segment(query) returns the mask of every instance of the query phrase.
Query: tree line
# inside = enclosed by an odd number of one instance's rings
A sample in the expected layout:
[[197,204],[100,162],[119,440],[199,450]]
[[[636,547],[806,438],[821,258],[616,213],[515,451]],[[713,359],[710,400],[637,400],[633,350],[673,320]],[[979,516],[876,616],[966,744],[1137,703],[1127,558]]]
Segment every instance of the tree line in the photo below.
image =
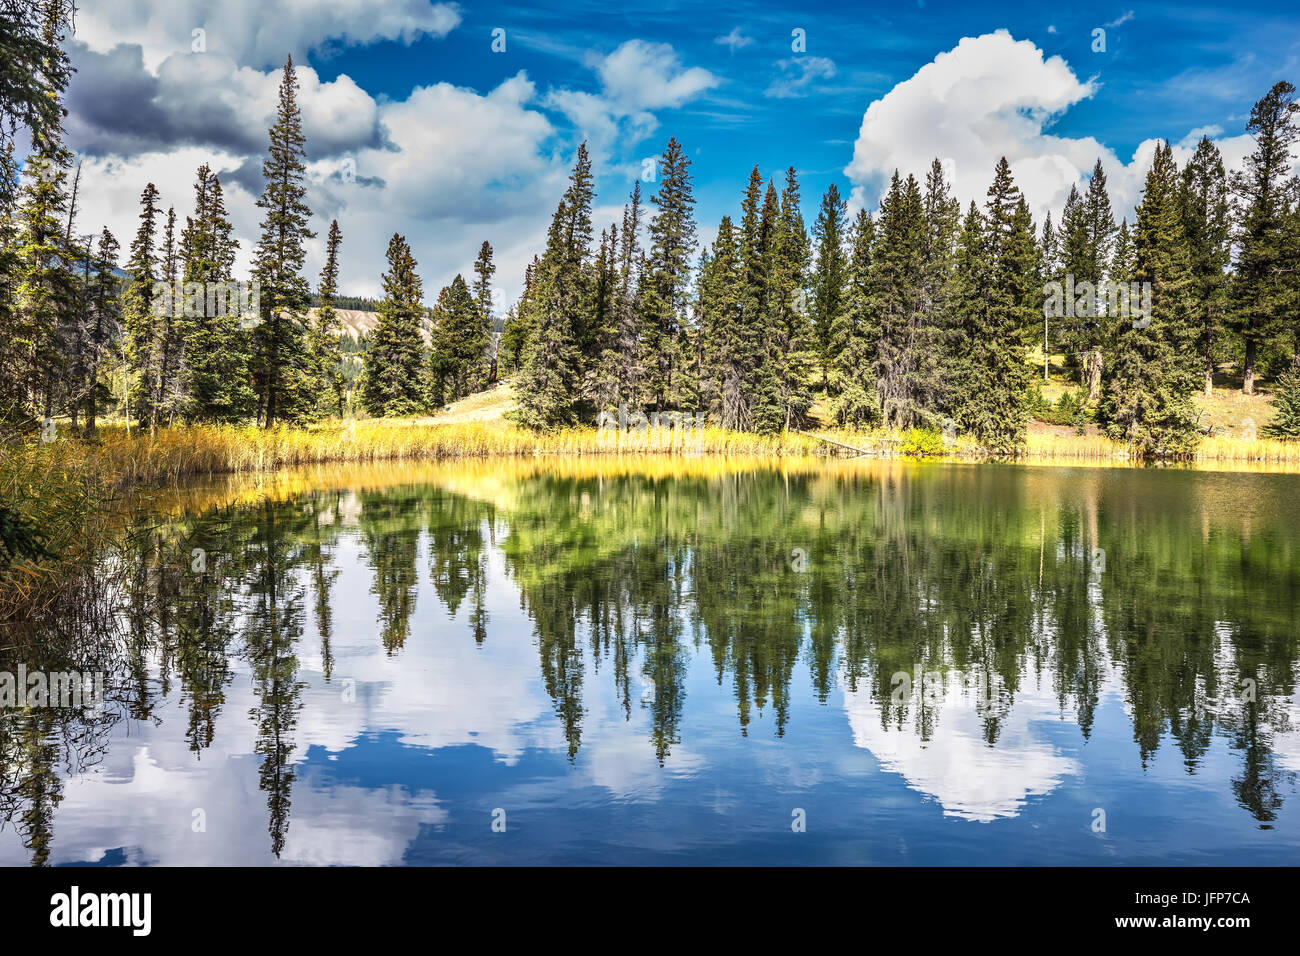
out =
[[[853,214],[835,183],[828,188],[808,229],[794,166],[779,185],[752,169],[736,216],[724,215],[708,248],[698,248],[690,159],[674,137],[663,150],[649,207],[636,181],[619,220],[595,234],[592,161],[583,143],[540,250],[526,268],[521,296],[498,327],[492,311],[493,250],[483,241],[469,282],[459,275],[426,307],[417,263],[404,236],[391,236],[374,328],[366,335],[355,399],[372,415],[409,415],[434,408],[511,377],[520,423],[541,430],[592,421],[600,411],[700,411],[725,428],[766,433],[808,426],[817,403],[842,427],[936,428],[969,434],[999,454],[1020,448],[1035,401],[1032,350],[1041,348],[1045,374],[1057,353],[1106,433],[1146,454],[1187,454],[1200,433],[1193,395],[1210,389],[1222,364],[1236,363],[1246,395],[1272,373],[1279,435],[1300,437],[1297,310],[1300,292],[1300,182],[1290,173],[1300,110],[1293,85],[1280,81],[1253,107],[1247,127],[1255,146],[1240,170],[1228,171],[1217,147],[1205,137],[1181,169],[1168,142],[1157,147],[1133,220],[1116,221],[1100,160],[1082,190],[1072,189],[1059,216],[1036,224],[1005,157],[997,163],[984,200],[962,209],[938,159],[921,177],[896,171],[876,211]],[[8,373],[0,387],[0,414],[20,430],[63,415],[91,430],[121,384],[119,411],[142,426],[255,420],[265,426],[346,414],[354,374],[343,353],[337,308],[371,303],[338,294],[340,224],[329,223],[325,264],[313,291],[304,272],[306,242],[315,237],[306,196],[305,142],[292,59],[285,63],[264,166],[260,232],[246,283],[233,283],[237,247],[218,175],[206,164],[196,172],[193,212],[181,221],[150,182],[141,193],[139,225],[118,274],[119,242],[107,229],[85,236],[75,229],[80,173],[63,141],[61,99],[71,72],[59,43],[70,23],[67,0],[41,0],[19,36],[37,97],[29,108],[14,83],[5,94],[5,123],[29,128],[33,150],[19,170],[12,134],[0,150],[0,357]],[[1140,313],[1116,307],[1115,290],[1134,290]]]
[[[1049,211],[1039,229],[1004,157],[997,164],[983,203],[961,208],[937,158],[921,180],[895,172],[877,211],[849,215],[847,202],[833,183],[821,200],[810,235],[803,218],[796,170],[787,168],[781,188],[753,168],[736,217],[722,216],[715,239],[692,267],[696,239],[689,160],[675,138],[660,156],[654,215],[646,217],[638,181],[618,222],[593,237],[590,161],[583,146],[551,223],[545,249],[527,268],[522,297],[507,319],[500,346],[503,366],[517,375],[520,422],[542,428],[570,425],[621,405],[644,411],[701,410],[723,427],[764,432],[803,427],[819,398],[839,425],[932,428],[967,433],[998,453],[1021,447],[1034,400],[1031,349],[1042,347],[1045,370],[1057,352],[1108,434],[1147,454],[1186,454],[1199,437],[1195,392],[1209,393],[1221,364],[1238,364],[1244,394],[1253,394],[1262,368],[1276,372],[1277,434],[1300,437],[1297,307],[1300,303],[1300,181],[1290,174],[1299,108],[1293,85],[1280,81],[1254,106],[1247,127],[1255,143],[1241,170],[1229,172],[1217,147],[1206,137],[1181,169],[1168,142],[1158,145],[1133,219],[1116,222],[1100,160],[1082,193],[1073,187],[1056,222]],[[1047,292],[1057,287],[1082,293],[1055,316]]]

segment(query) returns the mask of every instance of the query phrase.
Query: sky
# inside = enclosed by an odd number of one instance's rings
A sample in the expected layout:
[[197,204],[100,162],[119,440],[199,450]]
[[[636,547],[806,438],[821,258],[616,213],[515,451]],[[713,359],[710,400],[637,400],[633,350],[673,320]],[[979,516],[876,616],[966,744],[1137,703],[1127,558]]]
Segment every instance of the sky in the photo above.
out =
[[140,192],[152,180],[181,220],[192,211],[195,170],[206,161],[219,173],[240,245],[237,278],[246,270],[258,232],[261,167],[285,57],[297,63],[315,231],[307,262],[314,287],[331,217],[341,224],[341,293],[378,296],[389,236],[401,232],[413,246],[428,303],[458,272],[467,275],[484,239],[495,248],[499,309],[513,301],[560,198],[579,142],[587,140],[594,160],[597,230],[614,221],[637,179],[648,196],[656,187],[654,158],[674,135],[692,162],[700,242],[711,242],[721,215],[735,215],[752,167],[781,184],[786,166],[796,167],[810,230],[822,192],[835,182],[856,208],[874,209],[893,169],[921,177],[933,158],[942,159],[961,201],[982,201],[998,158],[1005,155],[1039,222],[1102,160],[1117,215],[1131,220],[1157,141],[1168,139],[1183,162],[1203,134],[1216,141],[1232,167],[1251,149],[1245,129],[1252,104],[1280,79],[1300,85],[1300,6],[1243,0],[1220,4],[895,2],[769,4],[734,0],[623,4],[574,0],[532,8],[510,3],[389,0],[82,0],[67,48],[76,71],[66,98],[68,143],[83,163],[78,229],[88,234],[108,225],[125,248],[136,230]]

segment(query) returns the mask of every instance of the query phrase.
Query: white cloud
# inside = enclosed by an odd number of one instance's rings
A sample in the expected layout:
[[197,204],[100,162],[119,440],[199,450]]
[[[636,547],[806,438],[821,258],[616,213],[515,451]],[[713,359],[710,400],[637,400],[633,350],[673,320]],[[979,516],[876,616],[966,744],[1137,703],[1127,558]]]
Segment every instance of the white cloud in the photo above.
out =
[[[457,272],[468,274],[482,240],[494,245],[498,282],[508,301],[517,295],[526,265],[544,241],[546,223],[564,186],[576,141],[562,140],[546,111],[561,112],[590,144],[598,170],[611,154],[647,138],[659,125],[653,110],[679,107],[722,81],[705,69],[685,67],[670,45],[631,40],[607,55],[587,61],[599,81],[599,93],[554,88],[542,95],[522,71],[484,93],[443,82],[415,88],[404,99],[377,100],[345,74],[325,83],[309,65],[297,65],[309,171],[309,203],[318,237],[308,246],[307,276],[314,282],[323,258],[323,236],[332,217],[342,228],[341,288],[349,294],[379,295],[388,239],[397,230],[410,240],[430,302]],[[209,53],[172,52],[161,56],[149,33],[161,28],[148,19],[138,31],[81,31],[69,46],[79,71],[70,89],[68,129],[70,145],[85,156],[85,199],[80,210],[78,230],[94,233],[107,224],[125,247],[137,228],[138,196],[148,180],[160,188],[164,207],[175,205],[181,225],[190,209],[195,168],[207,161],[221,176],[240,248],[236,275],[246,273],[258,234],[261,164],[274,115],[280,69],[248,66],[209,45]],[[323,28],[312,36],[350,36],[347,18],[332,34]]]
[[1112,21],[1103,25],[1107,28],[1116,28],[1125,24],[1135,18],[1135,11],[1129,10]]
[[326,52],[333,46],[362,45],[384,40],[409,44],[425,36],[444,37],[461,22],[457,5],[426,0],[394,0],[380,5],[362,0],[225,0],[217,5],[204,0],[170,0],[164,4],[122,1],[86,4],[77,11],[76,36],[97,52],[106,52],[119,43],[141,44],[146,64],[153,70],[171,54],[193,50],[195,29],[204,31],[202,38],[208,52],[223,55],[243,65],[264,67],[282,64],[288,52],[299,56],[313,50]]
[[652,110],[680,107],[690,100],[722,83],[721,78],[700,67],[685,68],[671,45],[629,40],[605,56],[590,56],[587,61],[601,81],[600,93],[560,89],[549,90],[543,104],[562,113],[588,143],[595,165],[600,166],[617,146],[625,147],[642,141],[657,129],[658,121]]
[[734,54],[735,50],[740,49],[753,43],[753,38],[742,35],[739,27],[734,27],[729,33],[716,37],[713,42],[719,45],[723,45],[729,47]]
[[[853,184],[852,205],[873,210],[894,169],[921,178],[934,158],[953,161],[955,193],[964,204],[972,200],[982,204],[997,161],[1006,155],[1016,180],[1039,222],[1047,209],[1059,212],[1072,185],[1084,186],[1097,158],[1103,163],[1116,220],[1128,218],[1130,223],[1158,142],[1155,138],[1141,142],[1126,162],[1104,143],[1093,136],[1067,137],[1051,134],[1050,125],[1071,106],[1093,95],[1097,88],[1094,80],[1080,80],[1061,56],[1048,57],[1030,41],[1013,39],[1006,30],[962,39],[954,49],[941,54],[867,108],[846,174]],[[1250,137],[1243,135],[1216,140],[1228,169],[1237,168],[1250,148]],[[1206,127],[1181,138],[1173,133],[1175,161],[1188,161],[1202,133],[1217,135],[1217,130]]]
[[719,85],[722,80],[701,67],[684,68],[671,45],[631,39],[597,62],[595,68],[602,84],[604,97],[615,107],[626,112],[678,107],[701,93]]
[[780,74],[770,85],[765,92],[765,96],[772,98],[791,98],[805,95],[811,91],[811,85],[815,80],[833,78],[836,73],[836,65],[830,58],[815,56],[799,56],[777,61],[777,66]]

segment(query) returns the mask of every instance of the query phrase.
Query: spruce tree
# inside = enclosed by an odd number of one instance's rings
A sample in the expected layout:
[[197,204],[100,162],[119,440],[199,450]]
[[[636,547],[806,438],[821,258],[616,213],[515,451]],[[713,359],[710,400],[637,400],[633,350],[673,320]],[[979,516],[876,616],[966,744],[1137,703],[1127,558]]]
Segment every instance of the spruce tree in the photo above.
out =
[[[159,373],[157,411],[160,422],[172,425],[184,401],[185,349],[185,300],[181,294],[181,288],[176,230],[176,216],[174,207],[168,207],[159,259],[161,281],[167,285],[168,294],[156,309],[159,344]],[[190,311],[206,309],[205,297],[200,294],[190,305]]]
[[[1087,260],[1080,266],[1085,270],[1084,275],[1099,291],[1107,278],[1106,272],[1116,229],[1113,219],[1104,171],[1099,158],[1095,163],[1083,204],[1083,216],[1086,240]],[[1110,326],[1098,317],[1081,327],[1090,332],[1078,341],[1084,382],[1090,401],[1098,401],[1100,394],[1105,352],[1108,345],[1105,333]],[[1117,276],[1117,281],[1127,281],[1125,276]]]
[[499,344],[498,359],[498,368],[503,377],[517,374],[521,370],[523,354],[532,330],[532,322],[535,282],[535,277],[540,268],[540,257],[535,255],[525,270],[523,287],[519,298],[509,311],[504,322]]
[[335,310],[339,276],[338,253],[341,242],[341,233],[337,220],[332,220],[327,237],[325,262],[319,279],[315,317],[311,329],[309,353],[315,365],[314,376],[319,392],[316,414],[344,416],[346,409],[346,394],[347,386],[343,373],[339,339],[342,327]]
[[1285,328],[1289,315],[1291,274],[1295,271],[1294,259],[1288,257],[1284,226],[1287,209],[1287,180],[1292,161],[1291,151],[1300,135],[1295,86],[1280,80],[1252,109],[1247,129],[1254,138],[1255,148],[1246,160],[1245,170],[1233,175],[1233,189],[1241,210],[1236,236],[1237,256],[1232,307],[1235,326],[1244,343],[1243,394],[1254,394],[1260,350],[1273,342]]
[[119,244],[106,226],[101,233],[93,261],[94,274],[87,299],[91,312],[89,343],[90,347],[88,370],[89,389],[86,396],[86,415],[88,432],[92,435],[96,432],[98,414],[102,402],[108,398],[109,390],[100,383],[100,372],[106,354],[120,335],[120,319],[121,307],[119,293],[120,282],[115,274]]
[[924,227],[921,278],[921,303],[911,336],[910,351],[915,355],[912,399],[921,414],[917,415],[935,425],[939,410],[945,405],[944,393],[947,389],[945,358],[945,346],[951,322],[950,310],[956,250],[961,220],[961,208],[945,178],[942,162],[936,157],[927,173],[922,204]]
[[879,337],[879,329],[871,297],[872,267],[875,233],[874,222],[867,210],[859,210],[852,229],[846,304],[840,315],[840,321],[833,331],[834,352],[833,367],[838,377],[838,391],[834,403],[835,418],[839,424],[861,428],[877,424],[881,416],[876,384],[876,348]]
[[659,161],[660,185],[651,201],[657,208],[649,223],[648,276],[643,302],[643,342],[645,349],[647,398],[657,411],[682,406],[683,390],[677,378],[686,362],[689,327],[688,318],[691,260],[696,244],[696,229],[693,216],[694,199],[689,168],[691,162],[675,137],[670,139]]
[[958,427],[975,435],[982,443],[997,454],[1012,454],[1024,445],[1028,403],[1029,365],[1026,359],[1026,341],[1036,330],[1035,308],[1041,289],[1037,282],[1040,265],[1032,220],[1005,156],[998,163],[982,216],[972,206],[964,222],[956,271],[962,276],[955,311],[961,323],[954,336],[954,379],[956,383],[952,414]]
[[1180,199],[1181,179],[1167,142],[1158,147],[1138,211],[1134,239],[1134,274],[1138,283],[1150,283],[1150,315],[1132,315],[1136,297],[1130,293],[1130,315],[1111,320],[1116,333],[1114,369],[1105,386],[1100,412],[1110,437],[1125,442],[1141,457],[1190,455],[1197,441],[1195,408],[1190,397],[1202,380],[1203,369],[1195,348],[1196,333],[1191,321],[1192,281]]
[[16,292],[18,259],[17,242],[20,227],[18,214],[19,174],[13,142],[8,142],[0,154],[0,368],[6,369],[6,374],[0,376],[0,425],[13,426],[31,420],[27,404],[27,377],[22,373],[23,361],[19,328],[25,319],[18,307]]
[[130,252],[125,268],[128,278],[123,301],[124,347],[129,377],[127,392],[128,417],[133,414],[142,427],[156,424],[156,410],[160,372],[159,340],[154,298],[159,266],[156,251],[158,191],[153,183],[148,183],[141,196],[140,224],[130,247]]
[[843,200],[836,184],[832,183],[823,196],[813,232],[816,243],[815,263],[811,280],[812,292],[812,325],[816,341],[817,357],[823,390],[829,387],[829,369],[832,357],[833,328],[844,307],[847,266],[844,244],[845,219],[847,212],[847,201]]
[[431,351],[432,403],[439,405],[455,401],[474,392],[483,378],[484,355],[487,349],[487,338],[478,304],[462,276],[458,274],[451,283],[440,291],[433,313],[432,347]]
[[816,360],[806,289],[810,255],[810,244],[800,208],[800,194],[796,171],[794,166],[787,168],[772,254],[768,307],[771,332],[769,342],[785,429],[803,427],[812,401],[810,384],[811,372]]
[[241,297],[231,278],[238,247],[226,210],[221,182],[206,163],[196,172],[194,216],[188,217],[181,241],[181,257],[185,287],[198,289],[197,298],[186,297],[184,313],[186,364],[186,396],[185,417],[190,421],[237,422],[253,414],[255,404],[250,369],[250,336],[243,322]]
[[383,276],[382,283],[385,295],[379,306],[376,323],[368,337],[361,384],[361,402],[367,413],[377,416],[400,416],[414,414],[423,410],[427,404],[425,381],[424,343],[420,330],[424,316],[422,283],[417,273],[417,264],[404,237],[395,233],[389,242],[387,250],[388,269]]
[[1206,396],[1213,395],[1213,378],[1224,346],[1228,287],[1226,270],[1230,259],[1230,200],[1227,180],[1220,152],[1207,137],[1202,137],[1194,155],[1183,170],[1180,197],[1184,232],[1187,244],[1191,277],[1191,322],[1196,334],[1196,351],[1203,369],[1203,389]]
[[[1060,235],[1053,224],[1051,212],[1047,211],[1042,229],[1040,243],[1041,278],[1045,287],[1048,282],[1063,282],[1063,273],[1061,267],[1061,258]],[[1050,376],[1051,334],[1050,318],[1045,308],[1042,343],[1043,355],[1043,381],[1047,382]],[[1056,331],[1058,339],[1062,336],[1059,326]]]
[[311,394],[304,322],[309,302],[309,285],[302,273],[305,257],[305,241],[316,235],[308,226],[311,211],[305,201],[305,140],[297,97],[298,86],[291,56],[286,62],[279,90],[276,122],[269,132],[269,153],[262,170],[266,185],[257,205],[264,211],[260,239],[254,255],[254,275],[259,284],[260,322],[253,332],[261,416],[268,429],[281,419],[291,422],[304,416],[316,398]]
[[748,387],[754,371],[748,366],[755,361],[760,351],[750,339],[745,323],[744,304],[746,298],[747,280],[741,256],[741,240],[727,215],[720,222],[716,237],[701,273],[699,290],[702,366],[702,390],[708,414],[724,428],[748,431],[752,426],[751,397]]
[[[761,433],[776,432],[784,423],[776,375],[767,341],[770,332],[767,310],[770,239],[774,231],[774,204],[759,200],[764,193],[762,176],[757,166],[752,169],[742,204],[742,217],[738,241],[738,251],[742,280],[737,293],[739,333],[723,347],[735,362],[735,372],[739,376],[733,410],[728,416],[737,423],[727,426]],[[769,208],[766,218],[763,211],[765,204]]]
[[580,387],[600,333],[594,322],[591,289],[594,277],[590,265],[591,211],[592,195],[590,163],[584,142],[579,148],[569,186],[558,205],[548,231],[546,250],[534,271],[532,288],[527,292],[527,311],[521,318],[526,334],[515,391],[519,404],[512,417],[527,427],[548,429],[577,422]]
[[870,298],[878,333],[875,354],[876,391],[879,397],[884,423],[894,427],[915,427],[930,424],[937,385],[927,367],[936,355],[936,343],[926,326],[926,259],[927,225],[919,186],[911,174],[903,181],[896,170],[886,196],[882,199],[870,280]]
[[602,339],[601,350],[589,381],[588,392],[596,411],[616,412],[621,406],[636,411],[644,403],[643,382],[645,371],[642,360],[640,296],[644,273],[638,235],[641,219],[640,185],[637,181],[622,214],[621,227],[613,232],[609,249],[617,272],[610,277],[613,281],[609,316]]
[[492,278],[496,271],[493,261],[493,249],[486,239],[482,244],[474,266],[475,278],[473,292],[474,300],[479,312],[483,339],[487,343],[474,386],[476,390],[488,387],[496,383],[497,375],[497,362],[498,340],[494,323],[492,287]]

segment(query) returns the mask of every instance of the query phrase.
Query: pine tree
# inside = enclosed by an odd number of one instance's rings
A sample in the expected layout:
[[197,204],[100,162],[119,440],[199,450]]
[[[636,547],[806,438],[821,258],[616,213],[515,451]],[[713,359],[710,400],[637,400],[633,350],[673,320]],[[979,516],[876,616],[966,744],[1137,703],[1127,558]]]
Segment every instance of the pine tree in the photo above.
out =
[[1214,374],[1222,352],[1225,331],[1228,286],[1226,272],[1230,257],[1230,202],[1227,180],[1220,152],[1207,137],[1203,137],[1182,175],[1180,202],[1191,273],[1191,323],[1196,332],[1196,348],[1203,367],[1205,396],[1212,395]]
[[895,427],[913,427],[931,424],[936,385],[928,367],[936,353],[936,343],[926,324],[926,253],[927,229],[921,193],[913,175],[903,181],[895,171],[887,195],[882,199],[870,280],[870,300],[878,331],[875,353],[876,388],[885,424]]
[[[168,425],[172,424],[184,401],[185,353],[185,301],[180,280],[176,228],[176,216],[174,207],[168,207],[159,261],[161,280],[169,291],[156,309],[157,327],[159,339],[159,377],[156,407],[159,420]],[[190,311],[206,310],[206,297],[200,292],[190,304]]]
[[[1040,243],[1040,260],[1042,265],[1040,277],[1044,286],[1049,282],[1063,282],[1063,275],[1061,267],[1061,252],[1060,235],[1053,224],[1051,212],[1047,211],[1042,229]],[[1045,383],[1050,378],[1051,334],[1050,319],[1045,308],[1044,313],[1043,340],[1043,379]],[[1058,327],[1056,335],[1061,336],[1061,331]]]
[[527,344],[517,385],[518,405],[514,418],[522,425],[543,430],[574,424],[577,419],[574,402],[577,389],[579,358],[567,313],[557,306],[564,299],[553,271],[544,269],[537,286],[538,322]]
[[844,307],[847,264],[844,248],[844,232],[847,202],[841,198],[838,188],[833,182],[823,196],[813,232],[816,242],[815,264],[811,280],[812,292],[812,324],[815,337],[823,390],[829,387],[829,369],[832,357],[832,341],[835,324]]
[[961,277],[954,310],[962,324],[955,330],[953,419],[961,430],[973,433],[982,443],[998,454],[1012,454],[1024,444],[1030,368],[1026,360],[1026,341],[1036,331],[1035,310],[1040,265],[1032,220],[1005,156],[998,163],[982,216],[972,205],[964,222],[956,270]]
[[516,375],[522,367],[522,358],[533,327],[532,321],[534,300],[535,277],[540,268],[540,257],[535,255],[526,268],[523,285],[519,299],[510,309],[504,322],[499,344],[498,369],[509,375]]
[[[78,296],[74,265],[81,257],[72,242],[72,222],[75,212],[68,181],[72,153],[63,145],[61,123],[53,120],[47,127],[33,133],[33,152],[24,165],[19,201],[19,233],[16,251],[16,312],[19,319],[14,325],[15,374],[27,392],[28,408],[46,417],[54,414],[63,371],[61,331],[73,323]],[[62,5],[56,2],[46,8],[42,34],[45,42],[54,46],[61,39]],[[56,59],[45,58],[37,68],[48,88],[56,85],[55,74],[61,69]]]
[[752,426],[751,398],[749,385],[759,350],[749,338],[744,310],[747,282],[741,255],[741,239],[737,235],[729,216],[723,216],[715,240],[702,268],[699,285],[702,367],[701,381],[706,410],[724,429],[747,430]]
[[922,204],[924,227],[921,275],[921,304],[911,336],[910,350],[913,354],[914,380],[912,399],[918,410],[924,411],[916,416],[935,425],[939,410],[947,404],[944,395],[946,388],[945,348],[951,323],[950,309],[957,242],[961,223],[961,208],[945,178],[941,160],[935,158],[927,174]]
[[806,288],[810,254],[810,244],[800,208],[799,186],[795,168],[789,166],[781,196],[771,266],[768,308],[771,332],[769,338],[771,356],[785,429],[803,427],[812,398],[809,382],[816,355],[814,351]]
[[441,290],[434,308],[431,356],[432,404],[439,405],[452,402],[471,394],[482,379],[484,358],[487,348],[487,335],[477,303],[463,277],[458,274],[450,285]]
[[156,250],[158,192],[153,183],[148,183],[141,196],[140,224],[132,243],[125,269],[129,276],[123,300],[123,312],[125,356],[130,378],[127,391],[128,416],[133,413],[141,426],[155,426],[160,372],[160,349],[154,298],[159,266]]
[[318,304],[310,334],[309,353],[315,363],[314,376],[320,395],[316,410],[318,414],[343,416],[346,411],[346,395],[347,387],[342,368],[343,361],[339,341],[342,327],[335,310],[339,272],[338,251],[341,244],[341,232],[337,220],[332,220],[327,238],[325,263],[320,276],[317,297]]
[[615,229],[610,241],[611,264],[616,267],[610,314],[602,341],[601,350],[587,389],[593,405],[598,411],[616,412],[622,406],[636,411],[643,403],[644,397],[642,385],[645,372],[642,360],[640,296],[644,273],[638,235],[641,219],[640,185],[637,181],[622,214],[621,230]]
[[250,370],[250,335],[244,326],[240,290],[232,281],[238,246],[226,211],[221,183],[206,163],[196,172],[194,216],[188,217],[182,234],[180,255],[186,292],[183,318],[186,360],[184,417],[190,421],[238,422],[252,414],[256,405]]
[[99,408],[110,392],[100,382],[100,371],[106,354],[120,334],[120,317],[119,280],[115,274],[119,243],[106,226],[101,233],[93,261],[94,274],[87,299],[91,313],[89,343],[90,349],[87,373],[89,388],[86,395],[87,430],[93,435],[96,431]]
[[254,332],[255,351],[261,416],[268,429],[281,419],[292,421],[301,418],[314,403],[307,374],[310,362],[306,352],[304,322],[309,300],[309,284],[301,274],[305,259],[305,241],[316,236],[308,227],[311,212],[305,201],[304,137],[292,57],[285,64],[279,91],[276,124],[269,130],[269,155],[262,170],[266,185],[258,205],[264,212],[260,240],[254,256],[254,277],[259,284],[260,322]]
[[589,160],[584,142],[579,148],[569,187],[558,205],[548,231],[546,251],[534,270],[533,286],[527,294],[527,312],[521,316],[526,336],[516,388],[518,405],[513,418],[527,427],[546,429],[574,423],[584,375],[599,335],[592,312],[590,253],[592,188]]
[[475,391],[495,384],[497,377],[497,353],[499,345],[494,323],[492,287],[491,282],[496,270],[493,260],[493,249],[486,239],[482,244],[474,266],[475,279],[473,288],[474,300],[479,311],[482,334],[486,344],[474,386]]
[[[774,230],[772,203],[759,201],[763,191],[763,180],[758,168],[753,167],[743,200],[738,252],[742,279],[736,298],[739,304],[738,333],[724,347],[734,358],[737,376],[735,406],[731,414],[737,424],[728,426],[761,433],[777,431],[784,423],[775,371],[767,341],[770,330],[767,310],[770,238]],[[763,215],[763,205],[768,205],[768,216]]]
[[18,307],[16,291],[18,260],[17,248],[20,226],[18,214],[19,174],[13,142],[8,142],[0,154],[0,367],[6,371],[0,378],[0,425],[16,425],[30,420],[27,405],[27,381],[23,369],[19,329],[24,318]]
[[1273,418],[1263,430],[1264,435],[1286,441],[1294,441],[1300,438],[1300,366],[1294,363],[1279,377],[1272,395],[1273,403]]
[[882,416],[876,386],[876,363],[879,332],[871,297],[875,226],[870,214],[865,209],[858,212],[852,231],[846,304],[840,315],[840,321],[833,331],[834,355],[833,367],[840,383],[834,405],[836,422],[860,428],[877,424]]
[[1232,186],[1240,209],[1236,235],[1237,255],[1232,307],[1234,323],[1244,343],[1243,394],[1254,394],[1259,352],[1274,342],[1286,327],[1290,302],[1289,274],[1294,272],[1294,259],[1289,260],[1284,226],[1287,209],[1287,183],[1293,146],[1300,137],[1297,115],[1300,111],[1294,85],[1280,80],[1252,109],[1247,129],[1254,138],[1256,147],[1246,159],[1245,171],[1234,172]]
[[[1084,270],[1083,277],[1094,283],[1094,287],[1100,290],[1107,277],[1106,270],[1116,229],[1113,219],[1104,171],[1099,158],[1095,164],[1083,203],[1083,217],[1086,240],[1087,260],[1079,265]],[[1079,345],[1084,383],[1088,391],[1089,401],[1097,401],[1100,396],[1105,351],[1107,346],[1105,331],[1109,326],[1099,316],[1083,327],[1090,333],[1080,338]],[[1116,281],[1127,281],[1125,276],[1119,276]]]
[[1114,371],[1105,384],[1100,413],[1112,438],[1124,441],[1143,457],[1190,454],[1197,442],[1195,409],[1190,397],[1200,383],[1203,369],[1195,350],[1195,330],[1191,323],[1192,280],[1183,225],[1179,175],[1169,144],[1159,147],[1145,182],[1142,202],[1138,209],[1134,241],[1135,277],[1139,283],[1150,283],[1150,315],[1132,315],[1135,296],[1130,295],[1130,314],[1111,320],[1117,331]]
[[424,368],[424,344],[420,329],[424,316],[422,284],[416,271],[417,264],[404,237],[394,233],[387,247],[388,270],[381,279],[385,295],[379,307],[376,323],[368,338],[361,385],[361,403],[368,413],[378,416],[398,416],[414,414],[423,410],[427,404]]
[[690,162],[677,139],[671,137],[659,161],[660,187],[650,201],[658,208],[649,223],[648,276],[643,302],[643,342],[645,349],[647,399],[659,411],[681,406],[684,389],[677,378],[687,364],[689,332],[688,314],[691,260],[696,244],[696,229],[693,217],[694,199],[689,169]]

